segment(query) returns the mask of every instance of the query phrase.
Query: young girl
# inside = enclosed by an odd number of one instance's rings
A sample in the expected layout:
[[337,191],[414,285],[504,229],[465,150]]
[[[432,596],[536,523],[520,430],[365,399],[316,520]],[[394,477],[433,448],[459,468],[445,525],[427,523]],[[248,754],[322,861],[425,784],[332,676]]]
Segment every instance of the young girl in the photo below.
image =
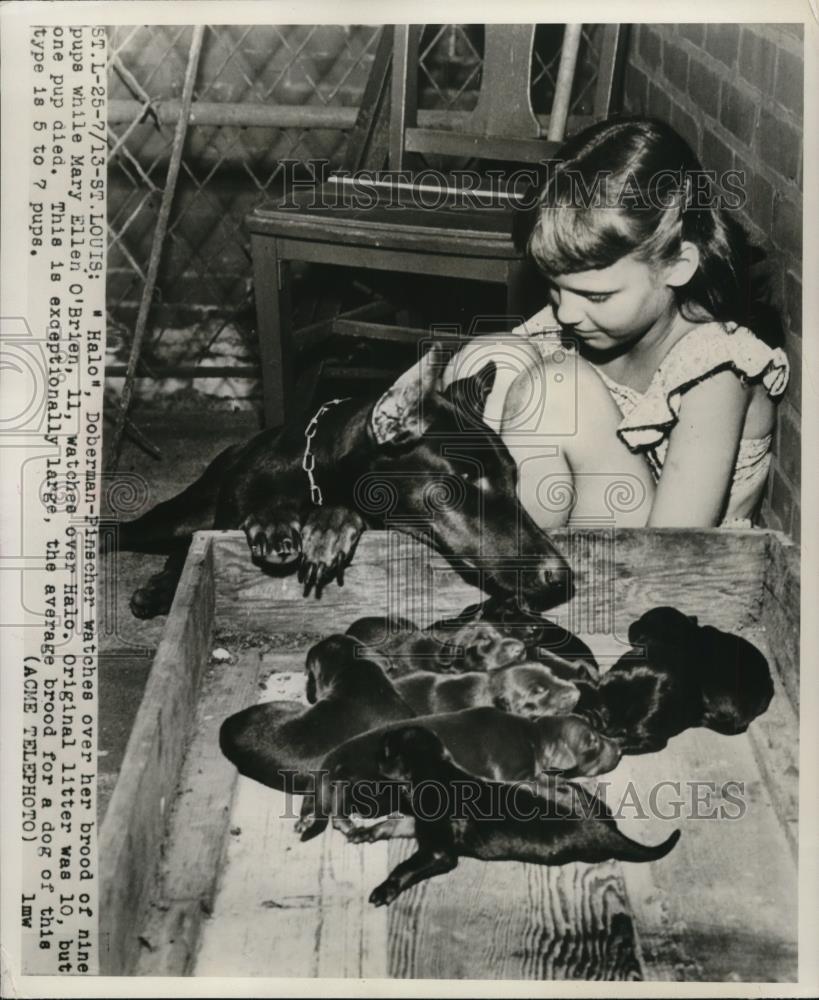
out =
[[453,359],[448,378],[464,377],[494,358],[499,371],[485,410],[486,422],[498,428],[518,464],[520,499],[544,530],[564,523],[673,526],[750,525],[767,482],[776,400],[786,387],[789,365],[782,349],[772,349],[748,329],[747,245],[741,228],[725,215],[702,184],[703,171],[688,145],[668,125],[642,118],[598,123],[568,141],[559,155],[560,163],[543,190],[528,250],[548,279],[549,305],[507,336],[476,338]]

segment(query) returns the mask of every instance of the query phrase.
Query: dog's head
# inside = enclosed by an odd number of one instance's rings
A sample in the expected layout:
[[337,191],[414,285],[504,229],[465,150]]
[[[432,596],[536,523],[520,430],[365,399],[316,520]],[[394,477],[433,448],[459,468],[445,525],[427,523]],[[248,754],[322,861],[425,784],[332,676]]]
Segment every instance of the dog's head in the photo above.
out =
[[557,678],[547,667],[535,662],[525,662],[494,671],[489,678],[496,706],[510,712],[532,718],[551,715],[563,715],[571,713],[580,698],[580,691],[574,683]]
[[653,642],[671,645],[677,645],[690,642],[697,633],[698,621],[696,617],[686,615],[675,608],[664,606],[651,609],[631,624],[628,630],[628,638],[632,645],[639,647]]
[[387,779],[398,781],[413,781],[433,776],[442,762],[452,758],[439,737],[432,731],[422,726],[409,725],[386,731],[382,741],[379,759],[379,771]]
[[448,667],[455,667],[461,672],[475,671],[486,672],[520,661],[525,655],[525,645],[519,640],[505,637],[494,625],[478,622],[468,624],[459,629],[447,642],[439,657],[440,665]]
[[586,719],[573,715],[554,718],[547,717],[536,721],[539,737],[540,750],[538,763],[542,772],[561,772],[564,778],[598,775],[612,770],[620,761],[622,754],[620,747],[615,741],[597,732]]
[[378,673],[384,674],[388,664],[386,659],[351,635],[333,634],[313,646],[308,652],[305,663],[306,679],[306,695],[308,702],[312,704],[331,693],[338,685],[342,676],[348,686],[357,682],[364,683],[368,679],[378,683]]
[[572,592],[570,567],[517,500],[517,465],[499,435],[480,419],[497,374],[494,361],[441,389],[441,377],[447,361],[445,346],[438,344],[376,401],[369,415],[369,434],[375,450],[369,471],[356,485],[357,508],[373,522],[380,523],[388,516],[392,525],[427,542],[449,557],[461,573],[481,573],[481,586],[490,591],[517,594],[524,606],[540,611],[570,599]]
[[766,711],[774,693],[773,681],[767,660],[758,648],[742,637],[705,625],[701,631],[703,655],[700,670],[704,711],[702,725],[724,735],[734,735],[744,732],[751,721]]

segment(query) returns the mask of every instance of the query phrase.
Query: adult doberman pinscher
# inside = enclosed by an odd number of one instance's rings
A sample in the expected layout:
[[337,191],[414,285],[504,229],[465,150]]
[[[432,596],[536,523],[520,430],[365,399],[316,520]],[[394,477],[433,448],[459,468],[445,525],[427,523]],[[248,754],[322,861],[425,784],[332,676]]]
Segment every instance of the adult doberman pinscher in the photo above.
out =
[[138,617],[149,618],[169,610],[194,530],[243,528],[254,562],[265,569],[298,570],[306,594],[342,577],[364,528],[389,525],[423,540],[448,557],[458,571],[481,569],[481,585],[491,593],[515,593],[530,610],[543,611],[571,597],[571,575],[567,563],[517,501],[517,466],[499,436],[480,419],[495,378],[495,362],[440,391],[440,377],[447,359],[444,347],[438,344],[376,400],[340,400],[321,408],[306,429],[299,424],[257,434],[246,443],[230,447],[216,457],[200,478],[180,494],[120,527],[120,548],[169,554],[165,568],[132,594],[131,610]]

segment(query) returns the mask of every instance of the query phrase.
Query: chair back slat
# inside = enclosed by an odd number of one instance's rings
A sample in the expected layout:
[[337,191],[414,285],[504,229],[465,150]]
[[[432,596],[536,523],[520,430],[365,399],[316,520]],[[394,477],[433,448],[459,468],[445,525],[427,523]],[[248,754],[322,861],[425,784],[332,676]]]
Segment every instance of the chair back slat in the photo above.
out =
[[498,25],[492,24],[485,27],[484,57],[479,98],[471,117],[468,131],[474,134],[483,134],[490,138],[501,137],[524,139],[538,138],[541,134],[540,124],[533,110],[531,100],[531,67],[536,25],[532,24]]
[[[405,169],[407,153],[446,155],[531,163],[537,163],[552,156],[565,135],[583,25],[566,25],[562,46],[553,106],[548,116],[536,115],[531,100],[532,62],[536,24],[485,25],[483,66],[479,96],[473,112],[457,114],[458,126],[445,128],[418,127],[418,62],[422,25],[395,25],[392,71],[389,164],[391,170]],[[606,115],[609,105],[601,113],[600,106],[611,99],[618,49],[619,25],[607,25],[604,30],[601,64],[595,94],[595,117]]]

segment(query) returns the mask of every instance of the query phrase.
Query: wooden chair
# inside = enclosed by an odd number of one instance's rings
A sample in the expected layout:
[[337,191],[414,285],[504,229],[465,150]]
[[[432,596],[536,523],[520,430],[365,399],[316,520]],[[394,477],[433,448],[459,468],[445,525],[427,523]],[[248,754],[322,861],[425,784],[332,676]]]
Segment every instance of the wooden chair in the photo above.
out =
[[[418,48],[422,25],[384,27],[341,173],[316,189],[293,193],[278,204],[258,208],[249,216],[264,394],[265,425],[279,426],[292,414],[294,400],[305,397],[305,389],[296,390],[293,379],[294,347],[311,345],[333,333],[400,343],[417,343],[428,331],[386,325],[343,316],[302,332],[290,329],[289,264],[300,261],[475,280],[505,285],[507,316],[514,321],[524,267],[524,249],[516,235],[514,195],[493,192],[481,197],[475,207],[465,210],[454,189],[429,209],[420,204],[415,183],[386,181],[363,185],[344,173],[372,165],[378,171],[386,157],[391,171],[405,171],[416,154],[440,154],[533,165],[552,159],[566,129],[582,25],[566,25],[550,115],[536,116],[530,98],[532,56],[536,25],[486,25],[480,96],[473,111],[455,114],[417,110]],[[578,128],[610,113],[623,54],[625,29],[618,25],[605,25],[592,117],[571,121]],[[363,191],[371,203],[361,207]]]

